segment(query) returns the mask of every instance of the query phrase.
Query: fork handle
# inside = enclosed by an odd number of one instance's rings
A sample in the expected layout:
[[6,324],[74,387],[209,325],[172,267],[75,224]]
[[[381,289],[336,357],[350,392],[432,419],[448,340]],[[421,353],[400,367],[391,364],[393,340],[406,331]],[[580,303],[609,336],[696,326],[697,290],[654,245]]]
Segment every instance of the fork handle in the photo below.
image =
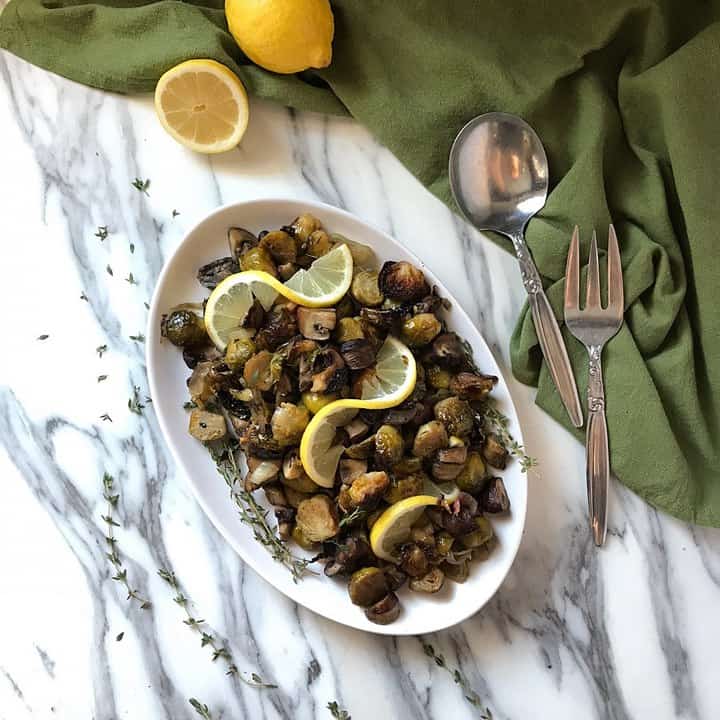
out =
[[586,473],[589,515],[595,546],[602,546],[606,538],[608,493],[610,467],[608,437],[605,409],[605,398],[601,363],[602,345],[593,345],[588,347],[589,357],[588,401],[588,420],[586,438]]

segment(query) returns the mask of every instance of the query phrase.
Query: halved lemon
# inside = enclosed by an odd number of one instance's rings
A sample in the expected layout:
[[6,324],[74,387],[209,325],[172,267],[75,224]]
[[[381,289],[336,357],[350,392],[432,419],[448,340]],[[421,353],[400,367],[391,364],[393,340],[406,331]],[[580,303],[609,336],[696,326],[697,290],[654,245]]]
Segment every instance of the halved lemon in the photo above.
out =
[[363,383],[362,399],[348,398],[338,400],[325,406],[317,412],[304,431],[300,446],[300,458],[306,472],[315,483],[323,487],[333,487],[340,458],[344,450],[343,446],[334,442],[337,429],[350,422],[360,409],[383,409],[395,406],[404,401],[413,391],[416,381],[416,363],[410,349],[393,336],[388,336],[378,353],[373,375]]
[[384,560],[392,562],[398,562],[396,551],[398,547],[409,539],[412,525],[419,519],[426,507],[440,505],[440,499],[430,495],[417,495],[402,500],[395,503],[382,513],[373,525],[370,534],[370,544],[375,555]]
[[[232,333],[241,326],[256,297],[267,311],[279,294],[296,304],[308,307],[324,307],[334,305],[346,294],[352,280],[353,262],[349,248],[345,245],[338,245],[325,255],[315,260],[308,270],[300,270],[284,284],[266,272],[251,270],[233,274],[223,280],[212,292],[206,304],[204,315],[205,323],[210,338],[219,349],[224,350]],[[301,279],[294,280],[301,274]]]
[[240,79],[224,65],[212,59],[194,59],[180,63],[163,74],[157,84],[155,91],[155,109],[162,125],[173,138],[190,149],[207,154],[224,152],[236,148],[247,129],[249,113],[247,93]]

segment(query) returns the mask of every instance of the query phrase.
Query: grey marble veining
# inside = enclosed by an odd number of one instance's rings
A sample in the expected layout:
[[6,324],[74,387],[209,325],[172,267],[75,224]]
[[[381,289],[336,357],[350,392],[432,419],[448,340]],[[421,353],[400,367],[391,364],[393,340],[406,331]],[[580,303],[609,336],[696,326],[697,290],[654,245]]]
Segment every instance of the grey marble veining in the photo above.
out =
[[[515,261],[458,219],[414,181],[390,154],[352,121],[298,113],[254,101],[247,136],[239,150],[213,159],[195,156],[176,145],[158,126],[149,100],[105,94],[69,83],[5,54],[0,56],[0,124],[3,140],[1,293],[4,325],[13,347],[0,354],[0,661],[0,720],[35,718],[193,718],[190,696],[208,704],[215,718],[330,719],[326,704],[334,699],[355,718],[439,719],[480,717],[451,676],[423,653],[422,642],[430,642],[452,668],[459,668],[496,719],[714,720],[719,716],[720,532],[687,526],[655,512],[622,487],[611,490],[609,546],[596,552],[586,528],[583,449],[563,430],[532,405],[533,391],[508,378],[531,452],[541,463],[530,479],[529,513],[524,541],[512,572],[484,611],[453,629],[425,638],[382,638],[339,626],[295,605],[246,568],[205,518],[167,452],[146,393],[143,344],[129,337],[144,330],[147,303],[164,260],[194,222],[219,204],[258,196],[288,196],[322,200],[345,208],[398,237],[434,269],[476,321],[499,359],[507,366],[507,345],[524,296]],[[171,590],[156,574],[160,567],[174,571],[209,632],[229,648],[244,679],[253,671],[279,688],[261,691],[230,675],[187,626]],[[102,472],[112,473],[121,496],[116,512],[119,549],[131,584],[153,603],[148,611],[127,600],[106,558]],[[140,415],[126,408],[135,386],[145,407]],[[147,196],[130,185],[135,178],[151,180]],[[109,227],[104,242],[94,235],[100,225]]]

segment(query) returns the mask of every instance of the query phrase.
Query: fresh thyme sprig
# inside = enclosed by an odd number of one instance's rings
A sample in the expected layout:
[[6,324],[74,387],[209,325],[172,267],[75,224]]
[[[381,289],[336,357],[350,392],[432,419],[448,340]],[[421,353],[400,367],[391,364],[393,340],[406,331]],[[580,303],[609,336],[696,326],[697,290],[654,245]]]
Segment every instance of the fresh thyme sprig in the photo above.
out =
[[112,423],[113,421],[111,417],[108,413],[103,413],[100,417],[101,420],[104,421],[110,422]]
[[351,717],[346,710],[339,707],[337,701],[332,701],[327,704],[327,708],[330,712],[333,718],[337,720],[351,720]]
[[259,506],[250,492],[244,490],[240,471],[234,451],[227,443],[222,443],[218,446],[210,448],[211,455],[217,466],[219,472],[225,480],[229,488],[231,497],[237,508],[241,521],[248,525],[252,528],[255,539],[267,548],[274,559],[282,563],[291,573],[295,583],[307,572],[314,572],[308,568],[317,558],[306,559],[295,556],[268,521],[268,511]]
[[103,497],[107,503],[106,515],[101,516],[107,526],[107,533],[105,539],[107,547],[106,556],[114,568],[116,572],[111,579],[124,585],[127,592],[127,599],[137,601],[140,605],[143,610],[151,608],[151,603],[140,595],[138,591],[131,586],[128,577],[117,548],[117,540],[114,534],[114,528],[121,525],[113,519],[113,512],[117,507],[120,494],[114,493],[114,479],[109,473],[105,472],[102,479],[104,490]]
[[339,522],[339,528],[341,529],[346,526],[350,525],[357,520],[365,518],[368,514],[366,510],[360,507],[356,507],[348,514],[343,517]]
[[189,698],[189,703],[194,709],[199,716],[205,720],[213,720],[211,713],[207,705],[201,703],[195,698]]
[[136,177],[131,185],[139,191],[144,193],[149,196],[148,189],[150,185],[150,179],[143,180]]
[[249,686],[258,688],[275,689],[277,685],[264,682],[260,676],[253,672],[249,679],[240,674],[231,654],[227,647],[220,645],[213,634],[204,628],[209,629],[205,620],[197,618],[193,615],[190,606],[192,602],[182,590],[174,572],[164,569],[160,569],[157,574],[172,588],[175,593],[174,601],[183,608],[187,617],[183,620],[184,624],[201,635],[201,647],[208,646],[212,652],[211,660],[215,662],[219,658],[223,660],[227,667],[226,675],[236,675]]
[[482,412],[484,425],[486,430],[495,434],[501,442],[519,462],[523,473],[533,467],[537,467],[538,463],[536,459],[526,454],[524,447],[517,442],[508,429],[509,421],[507,417],[501,412],[497,408],[491,401],[486,401],[483,407]]
[[[431,644],[421,641],[422,646],[425,654],[433,660],[437,666],[447,671],[453,678],[454,682],[462,688],[465,699],[471,704],[476,707],[482,707],[482,702],[479,696],[470,686],[468,681],[459,669],[454,669],[448,666],[443,654],[437,653]],[[492,712],[486,707],[480,716],[481,720],[493,720]]]
[[108,226],[98,226],[95,234],[94,235],[99,238],[102,243],[108,236]]
[[130,335],[129,338],[130,339],[136,342],[140,342],[141,343],[145,341],[145,337],[143,333],[139,332],[135,335]]
[[140,401],[140,390],[139,386],[133,386],[133,395],[128,400],[127,406],[130,411],[138,415],[142,415],[145,407],[145,404]]
[[132,272],[131,271],[125,279],[130,285],[138,285],[138,282],[135,278]]

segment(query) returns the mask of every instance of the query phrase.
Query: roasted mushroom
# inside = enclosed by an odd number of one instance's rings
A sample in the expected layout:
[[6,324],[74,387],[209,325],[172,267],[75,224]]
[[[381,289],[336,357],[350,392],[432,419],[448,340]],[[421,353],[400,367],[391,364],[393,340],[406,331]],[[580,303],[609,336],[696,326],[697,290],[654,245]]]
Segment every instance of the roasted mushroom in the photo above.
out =
[[374,567],[365,567],[353,573],[348,586],[348,591],[352,603],[364,607],[369,607],[385,596],[389,590],[384,572],[380,568]]
[[200,284],[208,289],[212,290],[227,277],[239,271],[239,266],[237,260],[232,257],[225,257],[211,262],[199,268],[197,275],[197,279]]
[[382,467],[390,467],[399,462],[403,455],[404,445],[402,436],[395,426],[389,425],[382,425],[377,431],[375,435],[375,460],[376,464]]
[[308,241],[311,234],[322,227],[320,221],[315,217],[309,213],[305,213],[296,218],[288,229],[296,238],[304,244]]
[[364,538],[356,535],[350,535],[344,538],[334,555],[327,563],[324,571],[327,576],[345,575],[349,575],[353,573],[364,564],[369,563],[373,557],[369,544]]
[[275,306],[266,316],[263,325],[255,337],[255,341],[258,348],[274,351],[297,335],[298,329],[295,314],[284,306]]
[[318,494],[301,502],[297,509],[296,522],[303,535],[312,542],[323,542],[335,536],[339,530],[338,520],[334,505],[328,496]]
[[378,283],[380,291],[387,297],[406,302],[414,300],[429,294],[430,288],[421,270],[406,261],[394,262],[390,261],[384,263],[379,274]]
[[174,345],[181,347],[190,347],[208,344],[208,338],[203,320],[198,314],[188,310],[177,310],[164,317],[161,324],[161,335],[166,338]]
[[210,373],[213,363],[209,361],[198,363],[188,381],[188,389],[192,402],[201,407],[214,395],[214,390]]
[[391,592],[370,607],[365,610],[366,618],[375,624],[386,625],[392,623],[399,617],[400,611],[400,603],[395,593]]
[[452,379],[449,386],[450,391],[461,398],[474,401],[481,401],[487,398],[498,380],[496,376],[483,375],[467,372],[461,372]]
[[414,591],[429,593],[437,593],[442,587],[444,582],[445,576],[442,570],[438,567],[433,567],[422,577],[410,579],[409,588]]
[[349,489],[349,497],[354,507],[371,507],[377,503],[382,497],[389,485],[389,478],[386,472],[378,471],[363,474],[354,479]]
[[248,387],[257,389],[264,392],[270,389],[274,383],[271,372],[272,353],[266,350],[262,350],[249,358],[245,363],[243,370],[243,377]]
[[508,451],[495,434],[487,434],[482,450],[483,456],[490,466],[500,469],[505,469],[508,456]]
[[401,547],[400,556],[400,567],[405,573],[411,577],[420,577],[426,574],[429,567],[429,563],[427,555],[420,546],[414,543],[407,543]]
[[373,455],[375,448],[375,436],[373,435],[365,439],[346,448],[345,453],[349,458],[356,459],[368,459]]
[[427,362],[443,367],[450,368],[457,368],[468,363],[468,353],[466,347],[455,333],[443,333],[435,338],[430,349],[425,358]]
[[360,319],[356,317],[343,317],[338,321],[335,333],[335,338],[340,344],[353,340],[364,339],[364,334]]
[[258,238],[252,233],[244,228],[236,227],[229,227],[227,234],[228,244],[233,259],[238,263],[242,252],[258,244]]
[[434,412],[436,419],[443,423],[449,434],[461,437],[466,436],[472,431],[474,415],[471,407],[467,402],[455,396],[451,396],[438,402],[434,407]]
[[433,314],[427,313],[423,313],[411,317],[405,320],[402,325],[401,334],[401,339],[411,347],[421,347],[427,345],[437,336],[441,329],[440,321]]
[[428,457],[437,451],[447,446],[448,442],[448,435],[444,424],[437,420],[433,420],[422,425],[418,429],[413,444],[412,452],[415,456],[423,458]]
[[324,341],[329,339],[331,331],[335,328],[336,322],[336,316],[335,309],[331,308],[313,308],[299,307],[297,310],[297,321],[300,332],[304,337],[313,340]]
[[347,369],[341,355],[333,347],[328,347],[319,351],[315,355],[312,366],[312,383],[310,390],[316,393],[331,393],[340,390],[347,382]]
[[352,282],[350,291],[355,300],[361,305],[367,307],[377,307],[383,302],[384,297],[379,288],[378,283],[378,273],[369,271],[360,271],[355,276]]
[[286,402],[278,406],[273,413],[271,423],[273,437],[276,439],[280,446],[286,447],[298,444],[307,425],[310,419],[310,413],[306,408],[297,406],[291,403]]
[[344,341],[340,347],[340,352],[348,368],[352,370],[357,370],[370,367],[375,361],[375,350],[372,344],[365,338]]
[[227,429],[225,419],[222,414],[214,413],[199,409],[195,409],[190,413],[189,428],[189,433],[198,440],[204,443],[207,443],[224,438],[227,433]]
[[310,233],[307,242],[306,251],[308,255],[314,258],[320,257],[328,253],[333,247],[333,243],[328,233],[325,230],[319,229]]
[[498,477],[492,477],[488,482],[482,492],[480,502],[484,511],[493,514],[497,514],[507,512],[510,507],[510,501],[505,488],[503,480]]

